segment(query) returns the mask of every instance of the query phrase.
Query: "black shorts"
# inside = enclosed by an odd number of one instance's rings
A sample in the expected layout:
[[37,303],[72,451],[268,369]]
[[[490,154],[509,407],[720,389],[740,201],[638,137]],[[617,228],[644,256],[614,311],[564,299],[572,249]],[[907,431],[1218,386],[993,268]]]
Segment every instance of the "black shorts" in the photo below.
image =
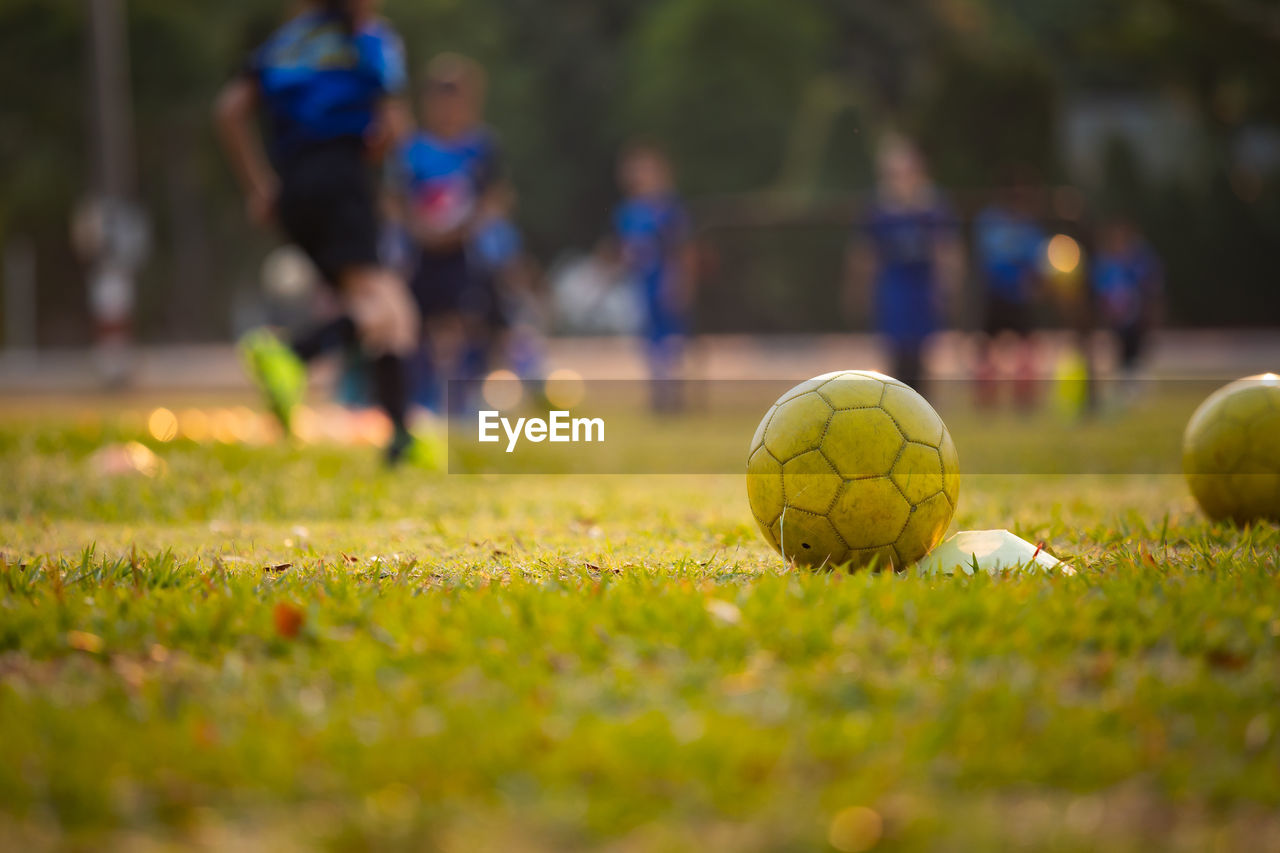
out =
[[490,277],[476,274],[472,269],[465,252],[461,250],[441,253],[423,250],[412,280],[412,291],[424,318],[448,315],[458,315],[468,318],[485,321],[496,308],[496,300]]
[[983,327],[986,334],[993,337],[1004,332],[1012,332],[1025,338],[1031,331],[1031,314],[1030,305],[1025,302],[1010,299],[993,292],[988,291],[986,299],[984,323]]
[[337,287],[343,273],[353,268],[378,265],[378,222],[373,178],[365,161],[362,142],[352,139],[312,146],[292,155],[279,165],[281,188],[277,208],[278,219],[288,238],[309,256],[327,282]]
[[441,253],[424,250],[419,253],[417,265],[411,283],[412,293],[424,318],[458,313],[463,294],[467,289],[469,281],[469,271],[465,253],[461,250]]
[[473,317],[487,329],[497,332],[505,331],[512,326],[507,303],[500,292],[498,278],[492,273],[473,273],[472,282],[463,296],[461,311],[464,315]]
[[923,341],[895,341],[890,344],[890,376],[906,384],[921,394],[925,395],[924,378]]

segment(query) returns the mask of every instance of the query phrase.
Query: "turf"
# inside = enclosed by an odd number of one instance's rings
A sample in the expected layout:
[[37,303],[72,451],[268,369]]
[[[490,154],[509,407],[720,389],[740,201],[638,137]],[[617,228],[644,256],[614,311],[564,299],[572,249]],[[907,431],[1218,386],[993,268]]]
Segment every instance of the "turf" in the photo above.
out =
[[[753,529],[740,476],[504,477],[382,473],[370,449],[153,445],[167,466],[156,478],[97,476],[88,459],[103,442],[142,437],[137,424],[28,413],[0,427],[0,848],[202,845],[271,849],[609,850],[1016,849],[1275,848],[1280,836],[1280,533],[1274,525],[1241,529],[1200,519],[1179,477],[1155,473],[1048,477],[969,474],[955,527],[1007,527],[1073,561],[1077,577],[811,574],[787,569]],[[1129,427],[1091,428],[1102,454],[1153,443]]]

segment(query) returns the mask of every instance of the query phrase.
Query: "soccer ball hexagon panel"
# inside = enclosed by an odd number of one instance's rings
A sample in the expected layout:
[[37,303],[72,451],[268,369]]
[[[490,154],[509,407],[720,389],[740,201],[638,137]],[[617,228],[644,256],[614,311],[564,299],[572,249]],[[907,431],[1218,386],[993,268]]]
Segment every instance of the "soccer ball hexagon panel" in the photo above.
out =
[[882,374],[865,371],[842,371],[809,379],[784,393],[765,415],[752,440],[747,465],[748,497],[755,520],[766,540],[788,560],[812,567],[844,565],[905,568],[924,556],[944,537],[959,498],[958,454],[943,421],[926,400],[908,386]]

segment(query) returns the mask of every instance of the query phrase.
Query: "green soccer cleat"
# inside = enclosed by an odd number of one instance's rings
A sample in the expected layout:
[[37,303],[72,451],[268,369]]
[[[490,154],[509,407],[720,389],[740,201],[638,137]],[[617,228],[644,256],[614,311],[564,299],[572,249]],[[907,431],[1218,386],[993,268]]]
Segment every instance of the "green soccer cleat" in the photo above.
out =
[[307,373],[306,366],[289,347],[268,329],[259,329],[246,334],[240,341],[239,350],[248,373],[264,394],[270,410],[280,423],[286,435],[291,434],[293,410],[304,399],[307,383]]

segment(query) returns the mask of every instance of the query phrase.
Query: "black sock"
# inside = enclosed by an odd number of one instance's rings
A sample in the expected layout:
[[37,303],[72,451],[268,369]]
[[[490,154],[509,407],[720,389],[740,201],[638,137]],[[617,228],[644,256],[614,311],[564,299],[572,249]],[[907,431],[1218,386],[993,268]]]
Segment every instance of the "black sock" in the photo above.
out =
[[296,338],[291,345],[292,350],[304,362],[309,362],[320,355],[353,342],[356,338],[356,326],[350,317],[344,315],[322,325],[315,329]]
[[372,373],[374,390],[377,401],[389,418],[398,438],[407,432],[406,417],[408,402],[408,392],[404,359],[393,355],[383,355],[372,360]]

